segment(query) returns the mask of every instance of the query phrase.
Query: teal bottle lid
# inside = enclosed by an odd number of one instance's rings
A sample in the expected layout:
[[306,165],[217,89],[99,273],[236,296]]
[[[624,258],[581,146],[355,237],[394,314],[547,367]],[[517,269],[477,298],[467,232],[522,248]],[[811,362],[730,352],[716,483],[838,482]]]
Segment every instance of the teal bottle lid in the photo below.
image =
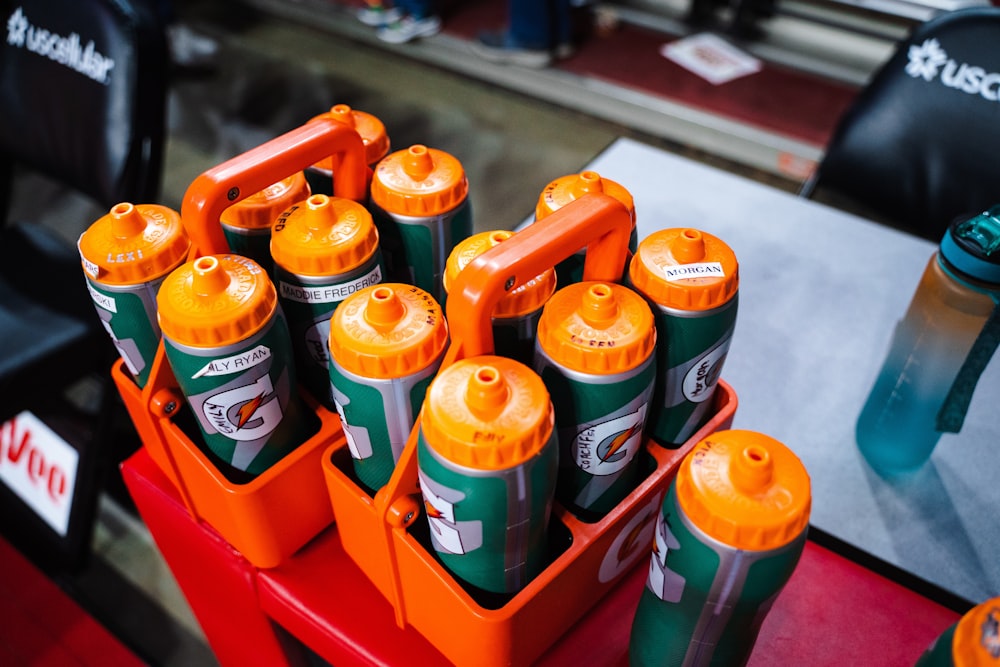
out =
[[972,218],[957,220],[950,225],[941,242],[940,249],[941,256],[952,266],[961,273],[973,279],[989,283],[1000,284],[1000,205],[996,205]]

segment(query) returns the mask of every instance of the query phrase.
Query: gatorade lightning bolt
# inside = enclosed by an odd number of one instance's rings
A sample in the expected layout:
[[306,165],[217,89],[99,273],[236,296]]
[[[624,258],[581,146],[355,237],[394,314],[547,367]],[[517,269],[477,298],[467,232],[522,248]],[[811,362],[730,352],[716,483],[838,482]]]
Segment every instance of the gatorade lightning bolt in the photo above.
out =
[[995,667],[1000,664],[1000,597],[994,597],[978,605],[964,614],[960,620],[942,633],[923,654],[914,667]]
[[661,666],[744,665],[749,657],[762,622],[796,566],[805,544],[811,502],[810,479],[800,460],[785,446],[769,437],[749,431],[721,431],[700,442],[683,461],[663,503],[657,524],[649,574],[631,629],[629,663],[634,667]]
[[316,194],[285,211],[274,223],[271,245],[278,297],[288,321],[299,379],[312,394],[329,409],[334,408],[330,379],[328,345],[331,317],[338,304],[351,295],[383,280],[384,268],[378,242],[378,234],[369,212],[360,204],[350,200]]
[[79,237],[78,246],[89,291],[101,320],[111,337],[125,365],[139,386],[145,386],[161,336],[156,314],[156,295],[165,277],[186,260],[190,245],[177,212],[163,206],[120,203],[110,209],[109,213],[96,221]]
[[430,526],[432,544],[446,569],[476,590],[497,594],[512,594],[522,589],[545,568],[547,535],[558,466],[558,448],[554,439],[553,410],[545,385],[530,368],[514,360],[490,355],[460,360],[443,369],[430,386],[421,416],[417,453],[419,481]]
[[273,224],[280,214],[294,204],[308,198],[310,194],[309,187],[302,172],[298,172],[248,197],[224,210],[220,218],[221,226],[230,249],[233,253],[248,257],[263,267],[270,273],[273,265],[270,249],[270,242]]
[[661,445],[672,448],[680,446],[698,430],[711,415],[714,394],[731,341],[737,317],[738,265],[733,251],[717,237],[695,229],[666,229],[653,233],[641,242],[629,266],[629,284],[649,301],[655,313],[659,340],[657,358],[659,370],[650,429],[650,436]]
[[[603,193],[620,201],[630,213],[632,220],[632,229],[629,245],[630,252],[634,253],[637,246],[636,216],[633,198],[629,191],[615,181],[602,178],[597,172],[588,170],[577,174],[567,175],[554,180],[547,185],[540,194],[536,205],[535,220],[539,221],[573,201],[591,193]],[[581,250],[557,265],[556,269],[559,285],[565,286],[582,280],[585,250]]]
[[[337,104],[327,112],[313,117],[310,122],[320,119],[330,119],[352,127],[360,136],[364,145],[366,162],[371,169],[389,153],[390,141],[383,122],[372,114],[353,109],[347,104]],[[306,176],[313,193],[332,195],[335,172],[339,165],[335,162],[335,157],[331,156],[324,159],[307,169]]]
[[448,153],[418,144],[391,154],[378,163],[371,184],[372,211],[379,229],[382,247],[391,279],[416,286],[428,292],[440,303],[443,299],[442,276],[447,258],[456,244],[470,235],[472,230],[471,207],[467,200],[468,184],[462,164]]
[[[528,364],[532,361],[537,326],[543,305],[556,290],[556,275],[554,270],[549,269],[519,287],[506,293],[499,301],[492,316],[492,328],[494,339],[494,348],[497,355],[509,357]],[[445,295],[460,272],[476,257],[514,235],[511,231],[497,230],[475,234],[456,245],[447,260],[443,283]]]
[[539,322],[534,366],[553,398],[560,446],[560,467],[557,499],[583,520],[596,520],[612,509],[634,489],[639,479],[645,425],[656,376],[655,344],[657,336],[651,309],[639,295],[622,285],[598,282],[582,282],[562,288],[546,303]]
[[274,286],[263,269],[250,259],[236,255],[203,256],[174,270],[163,283],[157,299],[166,355],[180,387],[197,420],[209,451],[226,465],[255,477],[311,436],[307,413],[298,397],[290,339]]
[[386,283],[364,289],[345,299],[335,311],[330,323],[329,347],[331,356],[330,372],[336,409],[341,419],[357,476],[365,487],[373,493],[388,482],[421,408],[428,385],[440,366],[448,341],[448,329],[439,305],[427,292],[413,286],[395,283]]

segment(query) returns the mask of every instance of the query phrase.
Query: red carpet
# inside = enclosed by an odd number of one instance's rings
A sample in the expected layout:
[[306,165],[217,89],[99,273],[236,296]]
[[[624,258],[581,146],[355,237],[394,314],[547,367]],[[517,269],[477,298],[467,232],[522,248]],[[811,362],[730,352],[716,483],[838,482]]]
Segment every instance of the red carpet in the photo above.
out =
[[[856,89],[848,85],[767,63],[760,72],[719,85],[714,85],[660,55],[659,47],[675,38],[662,33],[625,24],[607,33],[594,33],[581,43],[575,55],[558,63],[556,67],[571,73],[611,83],[776,133],[819,145],[826,145],[837,121],[856,95]],[[474,39],[478,31],[504,26],[506,2],[490,1],[452,3],[444,21],[444,32],[465,39]]]
[[23,667],[138,667],[145,664],[90,616],[6,541],[0,539],[0,643],[0,665]]

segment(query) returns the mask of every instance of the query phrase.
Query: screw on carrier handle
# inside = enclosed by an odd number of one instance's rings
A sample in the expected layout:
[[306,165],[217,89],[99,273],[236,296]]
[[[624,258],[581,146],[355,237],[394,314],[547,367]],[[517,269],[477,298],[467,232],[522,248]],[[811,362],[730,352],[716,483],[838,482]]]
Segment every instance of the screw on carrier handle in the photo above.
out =
[[584,269],[584,280],[618,281],[622,275],[627,257],[631,220],[627,210],[618,200],[603,194],[582,197],[539,221],[535,222],[513,236],[473,259],[458,275],[449,292],[447,303],[447,315],[452,343],[443,365],[461,358],[494,353],[491,315],[497,304],[505,294],[531,280],[581,249],[587,247]]
[[[624,271],[632,222],[631,214],[619,200],[604,194],[592,193],[577,199],[478,256],[462,269],[449,292],[446,308],[451,343],[442,362],[441,369],[460,359],[493,353],[492,313],[502,296],[586,247],[583,279],[618,282]],[[417,484],[416,446],[420,420],[419,415],[389,482],[375,494],[375,507],[383,528],[381,548],[388,552],[390,565],[391,599],[398,627],[404,627],[406,618],[400,574],[395,553],[393,530],[404,530],[415,521],[420,509],[413,497],[419,492]]]
[[367,167],[362,139],[354,128],[330,119],[318,118],[208,170],[195,179],[186,190],[181,209],[182,222],[192,242],[192,256],[224,253],[230,251],[219,221],[224,210],[249,196],[330,156],[340,156],[339,166],[334,176],[334,195],[362,202],[367,198]]

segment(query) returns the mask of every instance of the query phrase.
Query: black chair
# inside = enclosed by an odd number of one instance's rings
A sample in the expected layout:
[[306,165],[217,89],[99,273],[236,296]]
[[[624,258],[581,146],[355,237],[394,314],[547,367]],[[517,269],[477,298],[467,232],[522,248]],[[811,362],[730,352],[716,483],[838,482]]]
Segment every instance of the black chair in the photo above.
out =
[[1000,201],[1000,85],[1000,7],[980,7],[945,13],[915,28],[910,37],[901,42],[889,60],[878,70],[839,123],[814,176],[802,189],[804,197],[831,193],[872,212],[886,222],[934,241],[939,241],[951,220],[960,215],[979,212]]
[[[16,495],[5,477],[0,485],[0,526],[7,537],[45,566],[74,568],[86,559],[104,467],[111,468],[108,437],[118,398],[108,377],[116,353],[88,294],[78,253],[72,239],[45,218],[50,201],[30,199],[39,220],[7,220],[11,202],[23,194],[14,189],[31,173],[94,202],[94,210],[103,215],[118,202],[154,203],[159,194],[163,149],[168,57],[165,33],[148,6],[123,0],[1,0],[5,38],[0,44],[0,351],[0,424],[27,410],[39,417],[78,452],[78,461],[68,527],[56,529]],[[12,473],[29,464],[31,441],[25,441],[26,421],[10,422],[0,432],[4,468]],[[86,377],[96,389],[98,409],[89,411],[67,398],[66,389],[77,386]],[[50,461],[35,454],[30,480],[35,482]],[[94,219],[73,221],[84,230]]]

